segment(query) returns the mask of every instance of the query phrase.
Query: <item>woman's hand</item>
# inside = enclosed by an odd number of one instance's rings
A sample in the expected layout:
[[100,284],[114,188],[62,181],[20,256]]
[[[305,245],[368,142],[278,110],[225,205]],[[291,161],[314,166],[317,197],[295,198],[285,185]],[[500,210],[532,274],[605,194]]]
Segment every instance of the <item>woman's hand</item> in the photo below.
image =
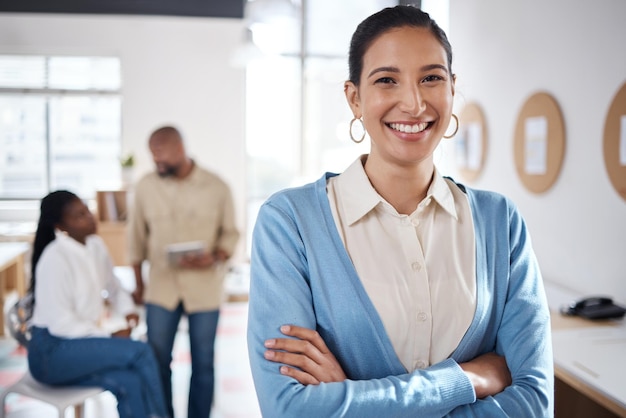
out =
[[130,338],[130,337],[132,330],[131,328],[125,328],[127,329],[122,329],[112,333],[111,335],[112,337],[121,338]]
[[505,358],[494,353],[487,353],[465,363],[461,363],[460,366],[468,376],[475,390],[477,398],[480,399],[499,393],[512,384],[512,379]]
[[337,360],[328,348],[318,332],[305,328],[292,325],[284,325],[280,329],[283,334],[298,338],[296,339],[280,338],[266,340],[264,346],[269,349],[265,353],[265,358],[271,361],[286,364],[280,367],[281,374],[292,377],[303,385],[345,381],[346,376]]
[[126,315],[126,320],[129,328],[135,328],[139,323],[139,315],[136,313],[133,313]]

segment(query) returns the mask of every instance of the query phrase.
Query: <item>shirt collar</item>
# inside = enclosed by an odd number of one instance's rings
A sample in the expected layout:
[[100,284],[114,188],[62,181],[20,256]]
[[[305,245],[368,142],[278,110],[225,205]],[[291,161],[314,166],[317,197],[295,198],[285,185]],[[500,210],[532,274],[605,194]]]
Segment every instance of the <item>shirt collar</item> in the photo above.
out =
[[186,182],[195,183],[202,180],[202,175],[201,171],[198,167],[194,160],[192,158],[192,166],[191,170],[187,176],[181,179],[176,176],[160,176],[156,170],[154,173],[161,180],[175,184],[180,184],[178,183]]
[[448,183],[438,171],[435,166],[433,180],[429,188],[426,199],[430,197],[438,203],[440,207],[453,217],[456,220],[458,220],[457,212],[453,194]]
[[[336,183],[339,194],[344,197],[342,201],[343,210],[345,214],[348,225],[351,225],[363,217],[380,204],[389,205],[376,191],[371,184],[364,169],[363,164],[368,155],[362,155],[355,161],[340,175],[336,177]],[[446,181],[435,168],[433,179],[423,202],[433,199],[437,204],[455,219],[458,220],[458,218],[455,206],[454,197]]]
[[70,248],[74,251],[86,251],[86,245],[84,245],[68,235],[64,232],[57,230],[55,233],[56,239],[62,247]]
[[336,177],[336,183],[339,195],[344,197],[341,199],[348,226],[359,220],[373,209],[380,203],[384,201],[380,195],[375,190],[371,184],[364,170],[363,164],[367,156],[363,154],[346,169],[346,170]]

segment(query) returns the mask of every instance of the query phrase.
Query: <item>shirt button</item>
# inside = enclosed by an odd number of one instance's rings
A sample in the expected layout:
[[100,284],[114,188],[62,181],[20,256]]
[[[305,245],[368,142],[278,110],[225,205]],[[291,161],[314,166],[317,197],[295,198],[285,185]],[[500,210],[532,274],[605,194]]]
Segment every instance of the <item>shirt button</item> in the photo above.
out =
[[421,264],[418,262],[413,262],[411,265],[411,266],[414,271],[418,271],[421,270]]
[[422,322],[426,321],[428,317],[428,316],[425,312],[421,312],[417,315],[417,319]]

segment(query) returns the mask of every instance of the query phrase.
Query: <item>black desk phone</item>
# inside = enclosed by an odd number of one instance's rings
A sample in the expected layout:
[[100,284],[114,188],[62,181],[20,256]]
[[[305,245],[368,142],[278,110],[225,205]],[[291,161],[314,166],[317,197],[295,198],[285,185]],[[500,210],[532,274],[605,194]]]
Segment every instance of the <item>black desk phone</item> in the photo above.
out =
[[592,296],[573,302],[569,305],[562,308],[561,313],[565,315],[574,315],[589,319],[603,319],[622,318],[626,313],[626,308],[619,305],[614,304],[611,298],[600,296]]

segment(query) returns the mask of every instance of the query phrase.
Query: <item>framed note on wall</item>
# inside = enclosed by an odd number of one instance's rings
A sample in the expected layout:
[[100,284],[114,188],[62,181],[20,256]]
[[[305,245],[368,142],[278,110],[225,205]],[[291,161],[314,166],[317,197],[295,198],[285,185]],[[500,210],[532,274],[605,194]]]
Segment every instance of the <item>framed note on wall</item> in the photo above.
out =
[[605,121],[603,147],[605,166],[611,182],[614,188],[622,199],[626,200],[626,84],[625,82],[615,96],[610,107]]
[[565,147],[565,135],[563,117],[556,100],[546,92],[538,92],[529,97],[524,104],[518,116],[515,130],[514,147],[514,157],[517,173],[524,186],[533,193],[542,193],[549,189],[557,179],[562,165]]
[[464,107],[460,114],[459,121],[459,132],[457,133],[455,150],[456,164],[461,176],[468,181],[473,181],[478,178],[484,167],[488,144],[487,128],[483,111],[477,103],[468,103]]

